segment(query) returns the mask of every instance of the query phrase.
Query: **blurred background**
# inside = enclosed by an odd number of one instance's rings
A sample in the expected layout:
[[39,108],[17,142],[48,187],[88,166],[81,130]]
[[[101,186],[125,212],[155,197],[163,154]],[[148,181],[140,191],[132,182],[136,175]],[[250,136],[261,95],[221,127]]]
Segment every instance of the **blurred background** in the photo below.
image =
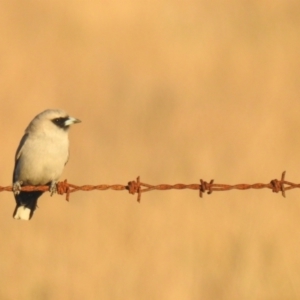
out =
[[[0,86],[1,186],[11,185],[15,151],[27,125],[36,114],[48,108],[60,108],[83,121],[70,130],[70,159],[61,178],[75,184],[126,184],[140,175],[141,181],[152,184],[199,183],[200,178],[226,184],[269,182],[287,171],[286,180],[300,183],[300,39],[300,2],[291,0],[233,1],[167,1],[70,1],[66,0],[38,1],[0,1]],[[72,194],[69,204],[62,196],[45,194],[39,199],[39,208],[30,222],[15,221],[12,216],[15,205],[12,193],[0,193],[0,299],[219,299],[300,299],[300,190],[287,191],[287,198],[265,190],[215,192],[200,199],[197,191],[155,191],[143,194],[141,203],[126,192],[106,191],[79,192]]]

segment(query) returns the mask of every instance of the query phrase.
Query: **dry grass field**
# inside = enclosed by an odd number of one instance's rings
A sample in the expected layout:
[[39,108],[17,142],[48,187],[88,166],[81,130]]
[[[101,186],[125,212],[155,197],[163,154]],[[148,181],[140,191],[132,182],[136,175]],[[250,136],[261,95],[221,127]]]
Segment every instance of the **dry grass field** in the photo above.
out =
[[[282,171],[287,170],[287,180],[300,183],[300,2],[289,0],[235,1],[179,0],[141,1],[72,1],[68,0],[36,1],[5,0],[0,2],[0,129],[1,146],[0,165],[0,186],[10,186],[15,151],[25,128],[35,115],[47,108],[61,108],[83,121],[70,130],[71,155],[62,177],[75,184],[124,184],[140,175],[143,182],[154,184],[198,183],[200,178],[228,184],[266,182],[280,177]],[[0,300],[98,299],[177,300],[283,300],[300,299],[300,190],[289,191],[286,198],[267,190],[217,192],[200,199],[196,191],[185,190],[144,193],[140,204],[126,192],[107,191],[79,192],[72,194],[69,204],[59,194],[51,198],[48,192],[39,199],[39,207],[30,223],[13,220],[12,215],[15,204],[12,193],[0,192]]]

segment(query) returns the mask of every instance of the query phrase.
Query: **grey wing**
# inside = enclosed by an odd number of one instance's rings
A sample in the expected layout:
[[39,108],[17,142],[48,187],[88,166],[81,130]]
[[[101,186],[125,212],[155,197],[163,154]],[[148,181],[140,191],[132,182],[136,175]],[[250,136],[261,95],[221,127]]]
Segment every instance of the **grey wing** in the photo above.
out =
[[29,134],[27,133],[25,133],[21,140],[16,152],[15,157],[15,163],[13,175],[13,184],[16,180],[17,182],[16,173],[15,175],[17,167],[19,159],[20,159],[22,152],[23,147],[27,139]]

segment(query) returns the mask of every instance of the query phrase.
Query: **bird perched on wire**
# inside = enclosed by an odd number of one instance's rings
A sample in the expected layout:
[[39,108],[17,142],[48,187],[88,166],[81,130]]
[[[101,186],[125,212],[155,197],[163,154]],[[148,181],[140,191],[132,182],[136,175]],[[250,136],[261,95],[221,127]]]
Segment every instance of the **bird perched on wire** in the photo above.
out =
[[16,202],[16,207],[13,214],[14,219],[26,220],[30,220],[37,206],[38,199],[43,193],[43,191],[33,191],[29,192],[21,191],[21,186],[34,185],[49,185],[50,189],[51,195],[56,192],[56,183],[63,171],[64,167],[68,160],[69,154],[69,147],[68,130],[71,124],[82,122],[79,120],[69,116],[62,110],[52,109],[48,109],[37,115],[30,123],[26,129],[18,147],[15,157],[15,165],[13,175],[13,189]]

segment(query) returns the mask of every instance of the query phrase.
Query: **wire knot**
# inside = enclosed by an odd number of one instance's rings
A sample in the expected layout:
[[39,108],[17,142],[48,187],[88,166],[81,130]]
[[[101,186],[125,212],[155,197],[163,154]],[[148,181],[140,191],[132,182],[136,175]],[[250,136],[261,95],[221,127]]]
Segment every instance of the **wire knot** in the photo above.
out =
[[132,181],[128,182],[128,184],[126,188],[128,189],[129,193],[135,195],[133,194],[138,193],[137,201],[140,202],[141,196],[141,187],[140,178],[138,175],[137,180],[138,181]]
[[65,180],[61,182],[57,182],[56,186],[57,188],[57,193],[61,195],[66,194],[66,201],[69,201],[70,190],[69,183],[68,185],[66,178]]
[[281,180],[276,180],[278,179],[271,180],[270,185],[271,183],[272,191],[276,193],[281,192],[283,197],[285,197],[285,189],[284,185],[285,177],[285,171],[282,173]]
[[209,183],[200,179],[199,191],[199,195],[202,199],[203,195],[203,192],[204,194],[207,190],[208,191],[207,194],[211,194],[213,191],[212,192],[212,187],[214,180],[211,180]]

